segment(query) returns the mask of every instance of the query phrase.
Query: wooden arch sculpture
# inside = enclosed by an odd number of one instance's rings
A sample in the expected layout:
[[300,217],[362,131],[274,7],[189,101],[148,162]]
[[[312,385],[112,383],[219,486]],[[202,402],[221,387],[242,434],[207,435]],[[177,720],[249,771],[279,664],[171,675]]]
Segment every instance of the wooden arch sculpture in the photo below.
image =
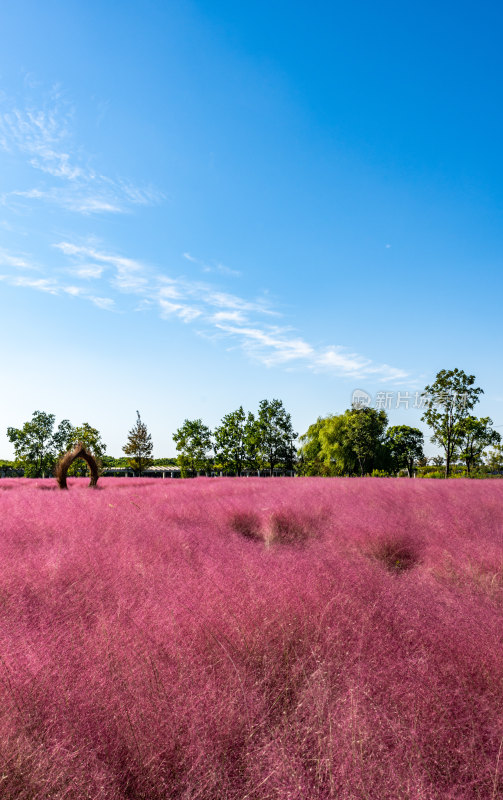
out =
[[72,462],[78,458],[85,460],[89,467],[90,475],[90,481],[89,486],[93,487],[97,485],[99,475],[97,462],[91,453],[86,450],[82,442],[78,442],[74,449],[68,452],[60,458],[55,469],[55,475],[60,489],[68,489],[67,482],[67,472]]

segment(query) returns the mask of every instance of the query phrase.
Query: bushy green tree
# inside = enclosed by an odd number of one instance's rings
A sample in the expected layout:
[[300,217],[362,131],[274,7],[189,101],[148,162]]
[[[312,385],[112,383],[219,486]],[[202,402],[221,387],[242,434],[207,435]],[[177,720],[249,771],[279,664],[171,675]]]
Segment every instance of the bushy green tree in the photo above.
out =
[[266,465],[260,445],[261,441],[261,435],[257,420],[253,412],[248,412],[244,429],[245,461],[246,469],[257,471],[264,468]]
[[351,410],[346,410],[345,414],[327,416],[325,423],[320,429],[319,438],[321,445],[321,453],[326,467],[330,469],[330,474],[339,475],[352,475],[358,473],[358,465],[357,458],[348,436],[348,421]]
[[424,459],[424,436],[420,429],[405,425],[390,427],[387,432],[387,440],[391,453],[392,458],[396,465],[397,469],[406,468],[410,478],[413,474],[414,463],[418,463]]
[[0,473],[2,473],[6,476],[10,477],[11,476],[15,476],[18,474],[17,471],[16,462],[8,460],[0,460]]
[[189,472],[194,475],[201,471],[206,471],[210,463],[210,453],[212,446],[212,438],[210,429],[204,424],[201,419],[193,420],[186,419],[183,424],[173,435],[173,439],[176,445],[176,449],[179,453],[177,460],[180,467],[182,476],[186,478]]
[[330,415],[324,418],[319,418],[300,438],[299,460],[303,474],[334,475],[344,475],[369,474],[374,470],[387,471],[391,468],[390,455],[385,438],[387,419],[385,412],[367,408],[352,408],[339,415]]
[[298,435],[293,430],[291,415],[287,413],[281,400],[275,399],[269,401],[264,399],[260,402],[257,416],[253,421],[253,426],[250,432],[250,437],[254,436],[256,444],[257,454],[259,461],[273,472],[276,467],[280,466],[287,470],[293,469],[296,451],[294,442]]
[[315,423],[311,424],[306,432],[299,437],[298,464],[298,473],[305,476],[314,475],[329,475],[334,474],[330,460],[327,464],[326,454],[323,448],[321,437],[322,432],[327,424],[327,418],[318,417]]
[[222,419],[221,424],[214,430],[215,448],[215,457],[221,469],[225,472],[231,472],[240,476],[246,464],[247,452],[247,444],[246,415],[241,405],[238,409],[225,415]]
[[122,448],[127,457],[130,467],[141,476],[144,470],[148,468],[152,463],[153,444],[151,436],[146,425],[141,419],[139,412],[137,410],[137,420],[133,428],[129,431],[127,444]]
[[74,430],[74,428],[68,419],[63,419],[60,423],[54,435],[53,440],[56,449],[59,458],[74,446],[72,438]]
[[487,455],[486,460],[486,465],[489,470],[493,472],[503,472],[503,444],[497,443],[492,448]]
[[26,477],[42,477],[51,475],[61,443],[66,435],[69,425],[68,420],[63,420],[58,429],[54,432],[55,415],[37,410],[33,412],[32,419],[24,423],[23,427],[19,429],[12,427],[7,428],[7,437],[14,447],[16,466],[22,468]]
[[487,447],[497,445],[501,442],[501,436],[498,432],[494,430],[492,421],[489,417],[481,418],[476,418],[470,414],[458,423],[457,431],[459,436],[459,455],[465,462],[468,475],[470,475],[473,469],[482,463],[482,454]]
[[482,389],[474,386],[475,380],[475,375],[468,375],[463,371],[456,368],[452,370],[442,370],[437,373],[434,383],[425,387],[423,394],[426,409],[421,419],[426,422],[433,431],[431,441],[443,449],[445,456],[445,478],[449,476],[451,467],[456,451],[459,447],[462,439],[460,423],[467,417],[479,399],[479,395],[483,393]]
[[381,469],[379,462],[386,460],[388,455],[385,442],[385,432],[388,420],[385,410],[378,410],[368,407],[363,408],[352,408],[347,414],[346,428],[348,444],[355,454],[358,462],[361,476],[371,474],[374,469]]

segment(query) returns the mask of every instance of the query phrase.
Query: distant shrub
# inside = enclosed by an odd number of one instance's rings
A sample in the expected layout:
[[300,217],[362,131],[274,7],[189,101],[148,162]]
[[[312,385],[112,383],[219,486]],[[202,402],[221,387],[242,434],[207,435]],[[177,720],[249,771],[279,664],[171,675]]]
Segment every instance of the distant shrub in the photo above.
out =
[[229,518],[230,527],[241,536],[247,539],[264,542],[268,547],[272,545],[286,545],[297,546],[302,545],[311,537],[317,534],[317,519],[310,520],[303,518],[295,509],[280,509],[272,513],[268,518],[263,519],[254,511],[236,511]]
[[261,521],[259,516],[252,511],[238,511],[231,515],[229,522],[232,529],[245,538],[257,541],[260,540],[265,540],[261,528]]
[[271,516],[267,527],[266,540],[267,544],[303,545],[315,531],[310,529],[308,522],[300,517],[292,510],[274,512]]
[[419,555],[417,545],[413,542],[399,536],[388,535],[390,536],[380,536],[368,546],[368,554],[379,562],[389,571],[393,573],[401,573],[411,569],[419,563]]

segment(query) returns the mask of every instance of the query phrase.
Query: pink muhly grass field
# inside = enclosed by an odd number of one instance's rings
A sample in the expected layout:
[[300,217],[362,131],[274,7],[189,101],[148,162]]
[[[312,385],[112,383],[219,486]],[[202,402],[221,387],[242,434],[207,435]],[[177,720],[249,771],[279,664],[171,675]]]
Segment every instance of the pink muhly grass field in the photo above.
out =
[[97,489],[87,489],[87,480],[69,480],[70,491],[60,492],[52,481],[0,480],[0,797],[4,800],[169,800],[315,800],[360,798],[370,800],[458,800],[503,798],[503,481],[422,481],[387,479],[199,479],[190,481],[101,479]]

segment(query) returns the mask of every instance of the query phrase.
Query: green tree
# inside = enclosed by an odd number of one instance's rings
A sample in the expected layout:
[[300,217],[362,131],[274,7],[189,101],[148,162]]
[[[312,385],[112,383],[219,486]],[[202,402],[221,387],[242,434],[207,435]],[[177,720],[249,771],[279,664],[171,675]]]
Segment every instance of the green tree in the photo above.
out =
[[378,410],[368,407],[362,408],[353,408],[347,412],[346,429],[347,443],[353,451],[357,459],[361,476],[369,474],[375,469],[380,469],[380,463],[386,459],[385,432],[388,420],[385,410]]
[[206,425],[204,425],[201,419],[191,420],[186,419],[183,424],[173,435],[173,439],[176,445],[176,449],[179,453],[177,460],[180,467],[182,476],[186,478],[189,471],[196,475],[199,471],[205,471],[208,469],[212,444],[211,431]]
[[427,423],[433,432],[430,440],[444,449],[445,459],[445,478],[449,477],[452,461],[461,441],[461,433],[460,422],[466,418],[479,400],[479,395],[483,393],[482,389],[474,386],[475,380],[475,375],[468,375],[463,371],[456,368],[452,370],[442,370],[437,373],[434,383],[425,387],[423,394],[426,409],[421,419]]
[[261,435],[257,420],[255,416],[252,412],[248,412],[246,422],[244,427],[245,465],[246,469],[257,471],[265,467],[265,463],[263,459],[263,455],[260,447]]
[[424,459],[424,450],[423,452],[424,439],[423,432],[419,429],[404,425],[390,427],[387,432],[387,438],[393,460],[394,460],[398,469],[406,468],[410,478],[413,474],[414,464]]
[[256,443],[257,456],[260,463],[268,466],[272,473],[275,468],[280,465],[286,470],[293,469],[296,452],[294,442],[298,434],[293,431],[290,414],[286,412],[281,400],[274,399],[270,401],[262,400],[259,405],[258,415],[253,422],[253,430],[250,430],[250,435],[254,435]]
[[240,476],[245,465],[246,461],[246,442],[247,435],[246,425],[247,417],[241,405],[237,410],[229,413],[224,416],[220,425],[214,430],[215,448],[215,456],[223,471],[228,471]]
[[303,474],[320,475],[361,475],[370,473],[375,469],[386,471],[391,469],[391,457],[385,436],[385,430],[387,419],[385,412],[367,408],[352,408],[339,415],[330,415],[324,418],[318,418],[300,438],[299,460]]
[[17,471],[16,462],[8,460],[0,460],[0,475],[9,477],[17,475]]
[[20,430],[12,427],[7,428],[7,437],[14,446],[16,466],[23,468],[26,477],[44,477],[51,474],[58,448],[58,439],[54,432],[55,415],[37,410],[33,412],[32,419],[26,422]]
[[58,456],[59,457],[66,453],[72,446],[72,435],[75,430],[68,419],[63,419],[60,423],[54,435],[53,440]]
[[143,471],[151,465],[152,459],[153,445],[151,436],[148,431],[146,424],[142,421],[139,413],[137,410],[137,420],[133,428],[129,431],[127,444],[122,448],[124,453],[128,456],[128,461],[131,468],[141,476]]
[[351,414],[351,410],[346,410],[343,414],[337,415],[332,415],[326,418],[325,423],[320,431],[320,440],[324,459],[326,466],[330,465],[332,473],[336,475],[346,475],[351,476],[359,473],[359,469],[358,460],[348,433],[348,422]]
[[493,429],[493,425],[492,420],[488,417],[482,418],[478,418],[468,415],[458,423],[457,431],[459,435],[459,455],[465,462],[467,470],[467,474],[470,475],[471,471],[482,462],[482,454],[487,447],[497,445],[501,442],[501,435]]
[[489,470],[495,472],[503,472],[503,444],[498,443],[493,446],[493,448],[488,454],[486,458],[486,465]]
[[[72,426],[67,437],[65,451],[74,448],[78,442],[81,442],[88,451],[95,457],[99,469],[101,470],[106,450],[106,446],[102,441],[100,432],[85,421],[82,425],[74,428]],[[85,475],[87,471],[87,464],[82,459],[78,459],[73,462],[68,470],[68,475]]]
[[331,461],[330,455],[325,451],[322,440],[322,434],[327,425],[329,418],[318,417],[315,423],[311,424],[306,432],[299,437],[298,462],[298,473],[304,475],[327,475],[335,474]]

